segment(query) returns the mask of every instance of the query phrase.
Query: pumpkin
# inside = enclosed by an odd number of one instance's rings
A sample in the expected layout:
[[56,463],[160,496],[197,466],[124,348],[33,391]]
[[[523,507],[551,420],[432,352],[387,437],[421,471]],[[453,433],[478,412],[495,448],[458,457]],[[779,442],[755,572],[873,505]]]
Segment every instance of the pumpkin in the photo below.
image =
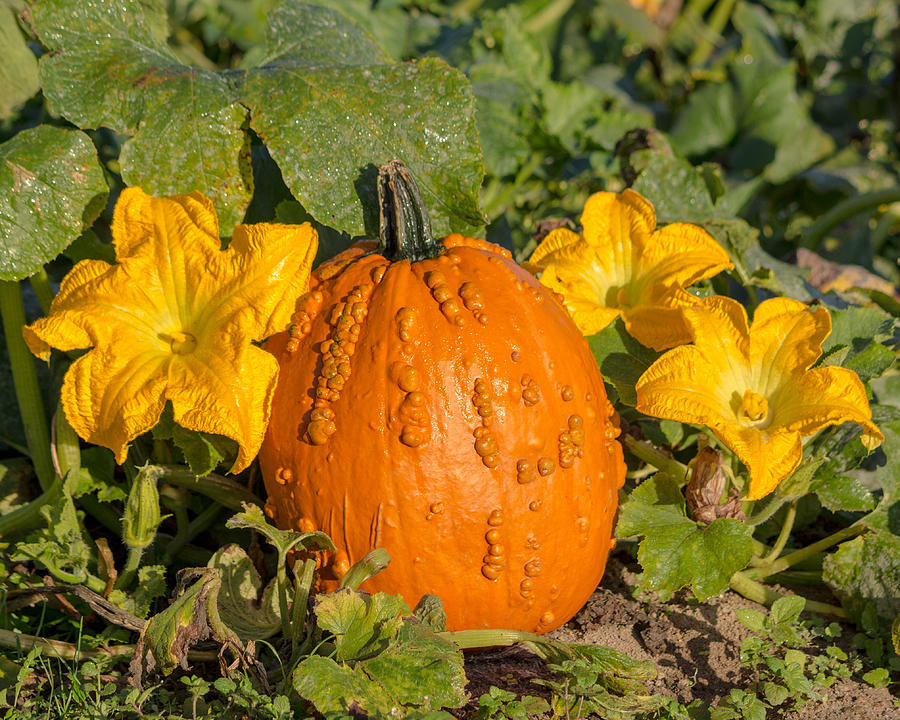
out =
[[500,246],[455,234],[436,242],[416,187],[404,165],[393,163],[380,169],[381,242],[361,242],[318,268],[292,319],[289,331],[273,337],[264,345],[281,363],[270,423],[259,457],[268,495],[267,512],[280,527],[327,532],[339,549],[325,560],[320,576],[333,586],[353,564],[377,546],[388,549],[390,567],[363,583],[362,590],[401,593],[411,608],[426,592],[441,597],[450,630],[501,627],[544,633],[571,619],[594,591],[604,571],[624,468],[613,415],[595,359],[564,308]]

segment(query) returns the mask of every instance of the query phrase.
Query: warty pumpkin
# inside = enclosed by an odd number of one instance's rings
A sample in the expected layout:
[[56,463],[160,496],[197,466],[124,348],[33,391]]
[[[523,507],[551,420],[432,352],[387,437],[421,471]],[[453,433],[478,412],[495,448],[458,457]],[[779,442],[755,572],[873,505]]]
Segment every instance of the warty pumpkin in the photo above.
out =
[[405,167],[393,162],[380,170],[381,242],[359,243],[318,268],[288,331],[272,338],[264,346],[279,359],[280,373],[268,432],[259,456],[268,496],[267,511],[279,526],[328,532],[339,549],[323,563],[322,577],[333,584],[357,561],[377,546],[386,548],[392,559],[389,568],[364,583],[362,590],[401,593],[411,607],[427,592],[443,599],[449,629],[503,627],[544,633],[569,620],[592,594],[604,571],[624,468],[612,412],[595,359],[564,308],[500,246],[454,234],[436,242],[415,185]]

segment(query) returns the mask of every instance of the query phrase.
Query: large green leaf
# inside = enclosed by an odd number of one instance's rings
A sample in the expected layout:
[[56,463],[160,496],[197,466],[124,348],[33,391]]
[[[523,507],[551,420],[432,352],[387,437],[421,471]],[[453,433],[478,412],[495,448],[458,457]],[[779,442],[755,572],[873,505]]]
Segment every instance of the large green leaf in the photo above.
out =
[[884,530],[873,530],[865,535],[843,543],[837,551],[826,558],[823,571],[824,580],[836,593],[853,619],[859,620],[866,611],[873,611],[880,617],[889,622],[900,614],[900,595],[896,592],[900,584],[900,537]]
[[248,124],[264,141],[293,193],[319,222],[356,235],[377,228],[376,167],[390,160],[403,160],[416,176],[431,211],[436,232],[470,231],[483,223],[476,197],[483,173],[474,120],[474,100],[466,77],[437,59],[395,64],[364,29],[335,10],[293,1],[284,2],[269,14],[268,53],[257,67],[215,72],[184,65],[166,45],[166,18],[159,2],[140,0],[87,4],[69,0],[41,0],[34,9],[34,27],[52,53],[41,60],[41,74],[48,100],[57,112],[81,127],[106,126],[133,137],[123,147],[120,160],[124,180],[160,195],[200,189],[216,202],[224,235],[243,217],[253,191]]
[[0,119],[4,119],[12,115],[16,108],[36,93],[40,87],[37,58],[27,45],[20,31],[12,8],[0,5],[0,48],[3,48],[3,61],[0,65]]
[[690,584],[695,596],[702,601],[719,593],[726,588],[732,575],[746,566],[753,553],[751,528],[736,520],[720,517],[705,528],[686,517],[682,496],[674,480],[665,477],[653,476],[636,488],[629,501],[622,506],[617,532],[620,537],[643,536],[638,551],[638,559],[644,571],[644,588],[657,591],[664,597]]
[[270,56],[257,68],[249,71],[240,95],[251,111],[251,123],[280,167],[289,188],[313,216],[325,224],[356,235],[377,229],[378,208],[374,180],[377,167],[391,160],[402,160],[416,177],[432,215],[435,232],[442,234],[452,230],[472,231],[483,223],[476,199],[483,173],[474,118],[474,99],[465,76],[436,59],[394,64],[370,35],[336,11],[289,1],[275,9],[270,16]]
[[53,52],[41,59],[41,74],[45,96],[53,109],[82,128],[106,127],[134,137],[123,146],[120,161],[123,180],[155,194],[172,194],[199,189],[215,201],[224,233],[240,220],[252,194],[248,137],[242,129],[247,111],[239,105],[228,76],[183,65],[167,47],[167,16],[159,3],[130,0],[113,3],[85,3],[68,0],[40,0],[33,9],[34,26],[44,44]]
[[108,190],[94,147],[86,135],[78,131],[43,125],[18,134],[0,146],[0,280],[18,280],[31,275],[57,256],[96,219],[104,205]]

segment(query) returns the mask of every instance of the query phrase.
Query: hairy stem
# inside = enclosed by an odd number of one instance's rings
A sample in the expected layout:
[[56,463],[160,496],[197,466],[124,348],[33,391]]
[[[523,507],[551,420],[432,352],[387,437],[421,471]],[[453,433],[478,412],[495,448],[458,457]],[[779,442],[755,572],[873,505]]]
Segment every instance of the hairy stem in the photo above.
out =
[[46,491],[53,483],[54,473],[51,456],[49,427],[32,355],[24,341],[22,330],[26,323],[20,286],[17,282],[0,281],[0,308],[17,401],[24,428],[30,456],[41,488]]
[[867,531],[867,527],[861,523],[855,523],[815,543],[786,555],[769,564],[760,566],[746,571],[748,577],[756,579],[762,579],[785,570],[805,560],[830,547],[846,540],[857,536]]
[[49,314],[50,307],[55,294],[53,290],[48,276],[44,268],[42,267],[28,279],[41,307],[42,311],[45,315]]
[[786,545],[795,522],[797,510],[797,500],[793,500],[788,507],[784,521],[779,534],[771,550],[763,559],[763,564],[768,564],[777,560],[783,551]]
[[836,226],[857,215],[874,209],[881,205],[897,202],[900,202],[900,186],[871,192],[856,196],[840,203],[824,214],[808,228],[800,243],[802,247],[813,250],[817,248],[828,232]]
[[[732,577],[729,584],[732,590],[746,598],[758,603],[768,606],[780,598],[794,593],[781,594],[752,579],[742,572],[737,572]],[[843,608],[835,605],[811,600],[804,598],[806,611],[829,615],[844,620],[850,619]]]
[[263,507],[263,501],[241,484],[229,478],[215,474],[211,474],[204,476],[195,476],[187,467],[175,465],[162,465],[157,467],[159,471],[158,480],[190,490],[206,496],[216,501],[227,508],[238,511],[242,510],[242,503],[246,502]]
[[776,494],[772,494],[770,498],[762,508],[748,517],[745,524],[749,526],[756,526],[765,522],[770,518],[781,508],[785,500]]
[[661,471],[665,472],[680,483],[686,476],[688,471],[686,466],[661,452],[648,443],[637,439],[627,434],[623,434],[623,441],[629,451],[636,457]]

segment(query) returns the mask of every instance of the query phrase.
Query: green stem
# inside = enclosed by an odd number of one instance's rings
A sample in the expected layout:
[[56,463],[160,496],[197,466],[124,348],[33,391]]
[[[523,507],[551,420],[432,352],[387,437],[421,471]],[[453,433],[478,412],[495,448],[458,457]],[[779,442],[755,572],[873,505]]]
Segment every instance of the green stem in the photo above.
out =
[[[769,606],[775,601],[786,595],[796,595],[792,593],[783,594],[775,591],[758,582],[754,581],[742,572],[738,572],[733,575],[729,584],[734,591],[746,598],[758,603]],[[850,619],[843,608],[835,605],[811,600],[804,598],[806,611],[833,616],[842,620]]]
[[128,588],[138,571],[144,548],[137,548],[133,547],[129,549],[125,566],[122,573],[118,577],[115,584],[117,588],[122,589]]
[[291,610],[291,617],[292,667],[298,653],[300,640],[305,628],[307,608],[307,604],[314,577],[316,566],[316,561],[312,559],[305,559],[298,573],[295,564],[295,582],[293,602]]
[[[46,655],[66,660],[78,661],[97,658],[119,658],[126,659],[132,656],[135,650],[135,645],[116,645],[84,650],[71,643],[43,638],[36,636],[0,629],[0,647],[26,652],[32,647],[38,646]],[[188,660],[198,662],[215,662],[218,658],[218,653],[214,651],[193,651],[188,651]]]
[[769,577],[766,579],[779,584],[821,586],[823,582],[823,572],[820,570],[788,570]]
[[75,500],[85,511],[89,515],[102,524],[103,526],[116,535],[121,535],[122,529],[119,514],[109,505],[100,501],[92,495],[83,495]]
[[41,507],[55,503],[59,496],[61,485],[61,481],[57,478],[50,487],[38,497],[24,506],[0,516],[0,539],[40,526],[43,522],[43,517],[41,513]]
[[765,522],[773,516],[784,504],[785,500],[776,494],[772,494],[770,498],[764,506],[758,511],[747,518],[745,524],[752,527],[757,526]]
[[876,208],[881,205],[900,202],[900,186],[895,188],[880,190],[856,196],[840,203],[827,212],[808,228],[800,244],[804,248],[815,250],[828,232],[834,227],[859,214]]
[[81,468],[81,455],[79,438],[67,420],[61,401],[57,406],[52,422],[52,453],[57,474],[64,479],[68,488],[74,488],[77,484]]
[[797,500],[793,500],[788,507],[782,527],[778,536],[771,550],[763,559],[763,564],[769,564],[778,559],[785,547],[795,522],[797,510]]
[[282,625],[282,631],[285,639],[290,638],[291,620],[288,609],[287,587],[286,564],[287,557],[285,552],[279,551],[278,555],[276,573],[276,586]]
[[574,0],[554,0],[523,22],[523,29],[528,33],[534,34],[538,33],[559,20],[571,9],[574,4]]
[[521,631],[502,629],[479,629],[475,630],[447,631],[438,633],[442,638],[457,645],[460,649],[470,649],[512,645],[519,642],[545,642],[546,639],[539,635],[525,631]]
[[44,315],[48,315],[55,295],[48,276],[44,268],[40,268],[36,273],[29,277],[29,282],[38,300]]
[[18,282],[0,281],[0,315],[2,319],[17,400],[31,459],[42,490],[47,490],[53,482],[54,473],[50,450],[49,428],[33,359],[22,335],[22,330],[26,323],[21,290]]
[[637,439],[627,434],[623,434],[623,441],[628,449],[634,456],[671,476],[676,482],[681,482],[686,478],[688,470],[686,466],[661,452],[648,443]]
[[179,524],[177,534],[167,546],[162,562],[166,566],[171,565],[184,546],[210,527],[218,517],[222,509],[219,504],[212,504],[207,507],[182,529],[181,520],[178,516],[178,509],[176,509],[176,518]]
[[195,476],[187,467],[176,465],[171,466],[163,465],[157,466],[159,473],[158,478],[160,482],[164,482],[191,490],[210,498],[230,509],[238,511],[242,510],[242,503],[245,502],[263,507],[263,501],[241,484],[229,478],[215,474],[211,474],[204,476]]
[[708,23],[705,31],[699,39],[695,48],[687,62],[688,66],[693,67],[704,64],[715,48],[715,44],[711,38],[719,39],[733,12],[737,0],[718,0]]
[[806,547],[788,554],[769,564],[746,571],[748,577],[761,579],[783,571],[802,561],[807,559],[832,546],[866,532],[868,528],[860,523],[856,523],[826,537],[821,540]]
[[898,217],[891,212],[885,212],[878,221],[870,236],[871,252],[876,256],[883,254],[884,247],[892,231],[894,226],[898,221]]

